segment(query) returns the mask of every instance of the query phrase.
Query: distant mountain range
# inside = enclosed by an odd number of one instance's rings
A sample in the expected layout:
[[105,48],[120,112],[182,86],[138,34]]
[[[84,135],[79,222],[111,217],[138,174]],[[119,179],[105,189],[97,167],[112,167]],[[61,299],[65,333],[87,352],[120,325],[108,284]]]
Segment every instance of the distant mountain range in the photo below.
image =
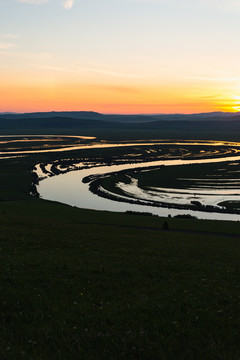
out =
[[57,131],[57,129],[66,131],[82,129],[97,129],[102,130],[106,129],[113,130],[141,130],[150,129],[167,130],[178,130],[183,131],[183,129],[194,132],[211,129],[217,129],[220,131],[230,130],[236,132],[240,132],[240,113],[218,112],[194,114],[165,114],[133,115],[103,114],[95,112],[90,112],[81,111],[77,112],[41,112],[20,114],[16,113],[0,113],[0,131],[6,132],[9,129],[18,130],[22,130],[26,129],[30,130],[53,129]]
[[229,119],[233,121],[240,120],[240,112],[235,113],[229,112],[212,112],[208,113],[186,114],[141,114],[131,115],[109,114],[102,114],[97,112],[87,111],[65,111],[57,112],[53,111],[51,112],[45,112],[23,113],[12,113],[10,112],[0,113],[0,119],[22,120],[31,119],[53,119],[60,118],[88,120],[101,120],[107,122],[137,123],[160,121],[200,121],[198,120],[207,121],[220,121]]

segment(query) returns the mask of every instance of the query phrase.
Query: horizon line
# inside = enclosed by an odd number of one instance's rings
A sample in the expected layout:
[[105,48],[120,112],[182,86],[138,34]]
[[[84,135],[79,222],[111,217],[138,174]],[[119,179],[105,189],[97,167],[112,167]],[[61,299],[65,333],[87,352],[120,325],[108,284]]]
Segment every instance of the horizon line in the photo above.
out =
[[6,111],[2,111],[1,110],[0,115],[22,115],[26,114],[45,113],[81,113],[79,112],[86,113],[94,113],[102,115],[109,115],[130,116],[144,116],[171,115],[191,115],[208,114],[212,114],[216,113],[217,114],[240,114],[240,111],[213,111],[186,113],[182,112],[166,113],[118,113],[112,113],[101,112],[90,110],[49,110],[47,111],[38,111],[20,112]]

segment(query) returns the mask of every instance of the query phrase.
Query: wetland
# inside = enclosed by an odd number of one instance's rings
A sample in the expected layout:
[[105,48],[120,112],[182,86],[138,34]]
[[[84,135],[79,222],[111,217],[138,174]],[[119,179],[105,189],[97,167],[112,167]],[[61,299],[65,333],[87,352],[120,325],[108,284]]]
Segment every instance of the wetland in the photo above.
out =
[[[11,137],[3,136],[0,141],[1,157],[27,156],[32,154],[51,153],[61,153],[62,157],[52,161],[36,164],[33,170],[34,176],[32,187],[32,193],[45,199],[56,201],[83,208],[123,212],[127,211],[146,212],[161,216],[187,215],[205,219],[232,220],[240,220],[240,182],[239,178],[240,170],[240,144],[236,142],[196,140],[156,140],[146,141],[142,140],[116,142],[103,140],[88,136],[42,136],[22,136]],[[76,155],[68,158],[62,155],[66,152]]]

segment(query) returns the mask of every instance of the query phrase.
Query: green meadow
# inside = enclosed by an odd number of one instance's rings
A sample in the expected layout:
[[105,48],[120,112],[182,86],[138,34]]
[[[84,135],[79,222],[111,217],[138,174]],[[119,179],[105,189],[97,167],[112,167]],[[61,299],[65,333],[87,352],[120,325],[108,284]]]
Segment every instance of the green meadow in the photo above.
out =
[[[74,360],[161,359],[195,360],[209,359],[238,360],[240,352],[240,226],[238,222],[224,222],[131,215],[81,209],[36,198],[29,195],[32,178],[31,170],[36,163],[53,160],[56,154],[36,154],[21,158],[0,160],[0,255],[1,259],[0,288],[0,358],[4,360]],[[162,230],[165,219],[168,223],[170,230]],[[63,157],[74,156],[71,152]]]

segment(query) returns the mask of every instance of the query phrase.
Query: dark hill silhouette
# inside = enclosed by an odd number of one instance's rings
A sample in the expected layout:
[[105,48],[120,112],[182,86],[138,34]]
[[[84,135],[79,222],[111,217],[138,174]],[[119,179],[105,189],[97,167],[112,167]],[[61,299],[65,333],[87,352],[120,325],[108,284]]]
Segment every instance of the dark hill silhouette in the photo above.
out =
[[129,122],[107,121],[101,119],[83,119],[59,116],[33,118],[21,116],[20,118],[7,118],[0,115],[0,130],[8,129],[12,129],[16,130],[21,129],[39,129],[37,130],[46,129],[67,129],[97,129],[134,130],[166,130],[185,131],[183,130],[196,132],[203,131],[215,130],[223,132],[223,136],[225,131],[229,131],[240,132],[240,116],[238,115],[233,119],[228,117],[223,120],[216,121],[215,119],[207,120],[204,121],[200,120],[188,121],[190,120],[175,120],[169,121],[163,120],[139,122]]
[[43,112],[25,113],[21,114],[17,113],[0,113],[0,118],[17,119],[25,119],[32,118],[30,119],[39,118],[44,118],[61,117],[66,118],[87,119],[99,119],[105,116],[101,114],[96,112],[90,111],[63,111],[57,112],[53,111],[51,112]]
[[239,141],[240,127],[240,113],[225,113],[195,114],[186,115],[182,114],[166,115],[105,115],[94,112],[48,112],[49,113],[14,114],[0,115],[0,133],[5,134],[10,133],[21,134],[32,133],[80,133],[88,135],[101,134],[108,132],[116,134],[130,134],[137,137],[140,130],[141,134],[140,137],[150,132],[152,133],[148,136],[156,136],[159,138],[192,138],[227,139],[227,138]]
[[158,121],[211,121],[240,120],[240,113],[204,113],[200,114],[170,114],[136,115],[104,115],[103,120],[111,122],[119,122],[138,123]]
[[106,122],[100,120],[82,119],[77,119],[69,117],[57,117],[59,116],[37,118],[25,117],[24,116],[20,118],[4,118],[0,117],[0,129],[43,129],[41,128],[48,129],[48,128],[55,129],[66,129],[103,128],[111,128],[111,123],[109,124]]
[[0,113],[0,120],[6,119],[17,120],[49,119],[56,118],[86,120],[99,120],[111,123],[118,123],[116,122],[125,123],[149,123],[157,121],[225,121],[236,121],[240,120],[240,113],[218,112],[207,113],[191,114],[144,114],[130,115],[108,114],[102,114],[97,112],[87,111],[80,111],[58,112],[52,111],[54,112],[40,112],[20,114],[14,113]]

